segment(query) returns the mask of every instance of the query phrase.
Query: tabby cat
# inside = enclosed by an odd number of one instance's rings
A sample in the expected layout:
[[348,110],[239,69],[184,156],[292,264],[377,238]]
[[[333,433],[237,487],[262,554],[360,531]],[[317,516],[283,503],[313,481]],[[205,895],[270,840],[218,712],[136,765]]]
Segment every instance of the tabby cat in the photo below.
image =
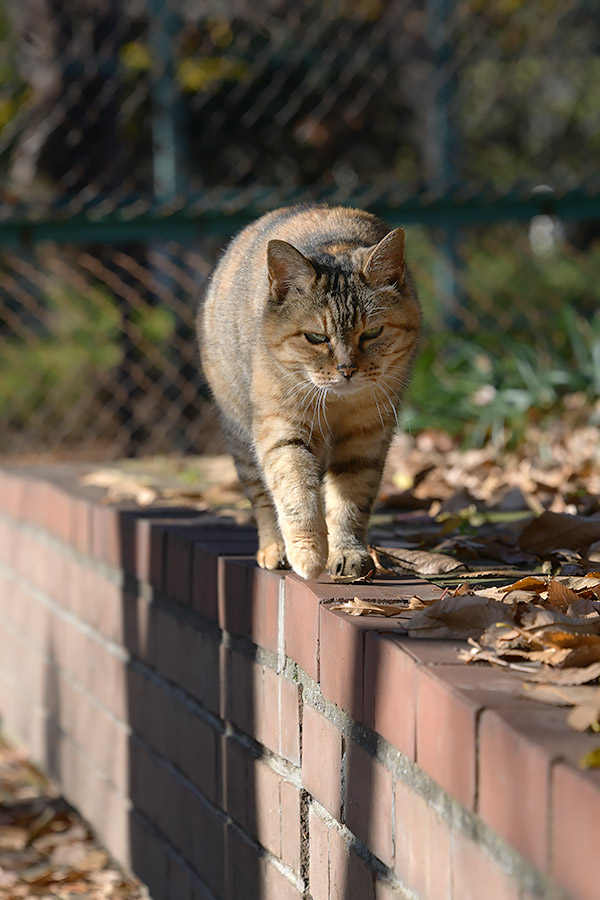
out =
[[239,232],[216,267],[197,319],[202,366],[221,413],[227,440],[242,482],[253,507],[259,531],[258,564],[271,570],[288,564],[303,578],[314,579],[326,568],[333,576],[361,577],[374,567],[367,548],[367,525],[396,421],[396,409],[410,370],[419,332],[420,311],[412,281],[404,262],[404,230],[392,229],[367,212],[339,207],[299,206],[270,212]]

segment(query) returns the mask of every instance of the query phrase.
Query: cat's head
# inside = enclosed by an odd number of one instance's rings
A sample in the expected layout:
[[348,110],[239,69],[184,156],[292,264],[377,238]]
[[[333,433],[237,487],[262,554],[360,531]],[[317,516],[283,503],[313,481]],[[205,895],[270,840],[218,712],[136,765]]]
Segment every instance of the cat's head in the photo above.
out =
[[269,353],[286,369],[318,387],[326,388],[338,395],[352,394],[359,390],[369,390],[369,385],[380,384],[395,396],[399,394],[408,372],[416,344],[420,322],[420,310],[404,260],[404,231],[398,227],[372,247],[333,246],[310,259],[286,241],[272,240],[268,243],[267,260],[269,279],[269,297],[265,312],[264,331]]

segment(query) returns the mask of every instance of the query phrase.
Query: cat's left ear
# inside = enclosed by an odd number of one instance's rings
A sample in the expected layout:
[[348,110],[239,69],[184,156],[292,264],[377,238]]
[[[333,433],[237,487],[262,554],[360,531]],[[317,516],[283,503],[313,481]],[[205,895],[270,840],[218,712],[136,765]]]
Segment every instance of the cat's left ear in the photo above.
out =
[[306,290],[312,286],[316,278],[316,272],[313,266],[300,251],[285,241],[275,239],[268,242],[267,257],[269,284],[273,296],[278,300],[284,299],[290,287],[296,286]]
[[386,235],[370,252],[363,269],[364,275],[372,284],[381,286],[385,285],[402,284],[405,274],[404,257],[405,233],[402,228],[397,228]]

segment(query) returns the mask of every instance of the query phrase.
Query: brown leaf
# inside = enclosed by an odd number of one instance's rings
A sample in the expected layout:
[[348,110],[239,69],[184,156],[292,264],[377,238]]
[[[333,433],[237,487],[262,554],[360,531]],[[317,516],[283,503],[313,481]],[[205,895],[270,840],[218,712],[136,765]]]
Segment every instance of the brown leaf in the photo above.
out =
[[598,687],[586,685],[580,686],[566,686],[531,684],[524,683],[519,695],[555,706],[578,706],[600,697]]
[[351,600],[335,602],[328,607],[332,610],[341,611],[353,616],[383,616],[387,617],[398,616],[406,611],[406,606],[401,606],[364,600],[355,597]]
[[596,647],[600,648],[600,635],[580,632],[570,630],[549,628],[546,630],[536,632],[536,639],[548,646],[556,646],[561,648],[574,649],[580,649],[584,647]]
[[600,519],[598,515],[590,517],[576,516],[563,513],[555,513],[546,511],[526,526],[519,538],[519,545],[523,549],[542,556],[554,550],[563,548],[577,550],[588,547],[592,543],[600,539]]
[[0,850],[18,851],[22,850],[27,844],[29,834],[26,828],[19,827],[8,825],[3,825],[0,829]]
[[540,578],[533,576],[525,576],[512,584],[504,586],[500,589],[502,592],[506,592],[514,590],[525,590],[532,591],[536,593],[540,593],[547,589],[547,582]]
[[566,686],[573,685],[581,685],[600,677],[600,662],[596,662],[585,667],[577,668],[565,668],[560,670],[547,667],[542,669],[538,672],[528,676],[530,680],[542,683],[549,683]]
[[51,856],[51,861],[53,865],[66,867],[79,872],[87,872],[98,871],[104,867],[108,861],[108,857],[105,851],[90,846],[85,843],[79,842],[65,843],[57,845]]
[[436,598],[422,599],[415,595],[413,595],[409,601],[408,608],[411,610],[423,609],[437,602],[441,598]]
[[548,585],[548,599],[554,606],[560,610],[565,610],[578,600],[578,594],[571,588],[555,579],[552,579]]
[[376,547],[375,549],[381,570],[386,571],[390,574],[412,572],[422,575],[435,575],[442,574],[463,568],[463,564],[452,557],[443,554],[417,550],[411,550],[399,548],[386,548]]
[[589,727],[596,731],[600,730],[599,719],[600,721],[600,689],[595,689],[595,695],[586,701],[575,706],[569,713],[567,719],[569,726],[579,731],[586,731]]
[[479,597],[470,594],[456,597],[448,596],[440,599],[434,604],[420,611],[406,623],[406,629],[411,637],[466,639],[470,637],[479,637],[492,623],[510,621],[510,612],[506,605],[498,601]]
[[354,576],[350,575],[346,576],[342,575],[330,575],[331,578],[334,583],[344,584],[345,583],[349,584],[368,583],[372,581],[375,573],[375,569],[373,569],[361,576]]

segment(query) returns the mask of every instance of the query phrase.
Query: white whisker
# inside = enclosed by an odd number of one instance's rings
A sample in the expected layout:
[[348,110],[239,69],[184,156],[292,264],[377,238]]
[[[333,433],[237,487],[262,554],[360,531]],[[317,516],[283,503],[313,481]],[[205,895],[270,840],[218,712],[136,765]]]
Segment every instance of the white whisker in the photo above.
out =
[[368,385],[373,397],[373,399],[377,408],[383,430],[385,427],[380,407],[377,399],[375,393],[373,384]]
[[375,385],[382,393],[387,402],[394,417],[396,424],[397,428],[399,428],[399,422],[397,412],[392,400],[389,395],[382,386],[380,383]]

